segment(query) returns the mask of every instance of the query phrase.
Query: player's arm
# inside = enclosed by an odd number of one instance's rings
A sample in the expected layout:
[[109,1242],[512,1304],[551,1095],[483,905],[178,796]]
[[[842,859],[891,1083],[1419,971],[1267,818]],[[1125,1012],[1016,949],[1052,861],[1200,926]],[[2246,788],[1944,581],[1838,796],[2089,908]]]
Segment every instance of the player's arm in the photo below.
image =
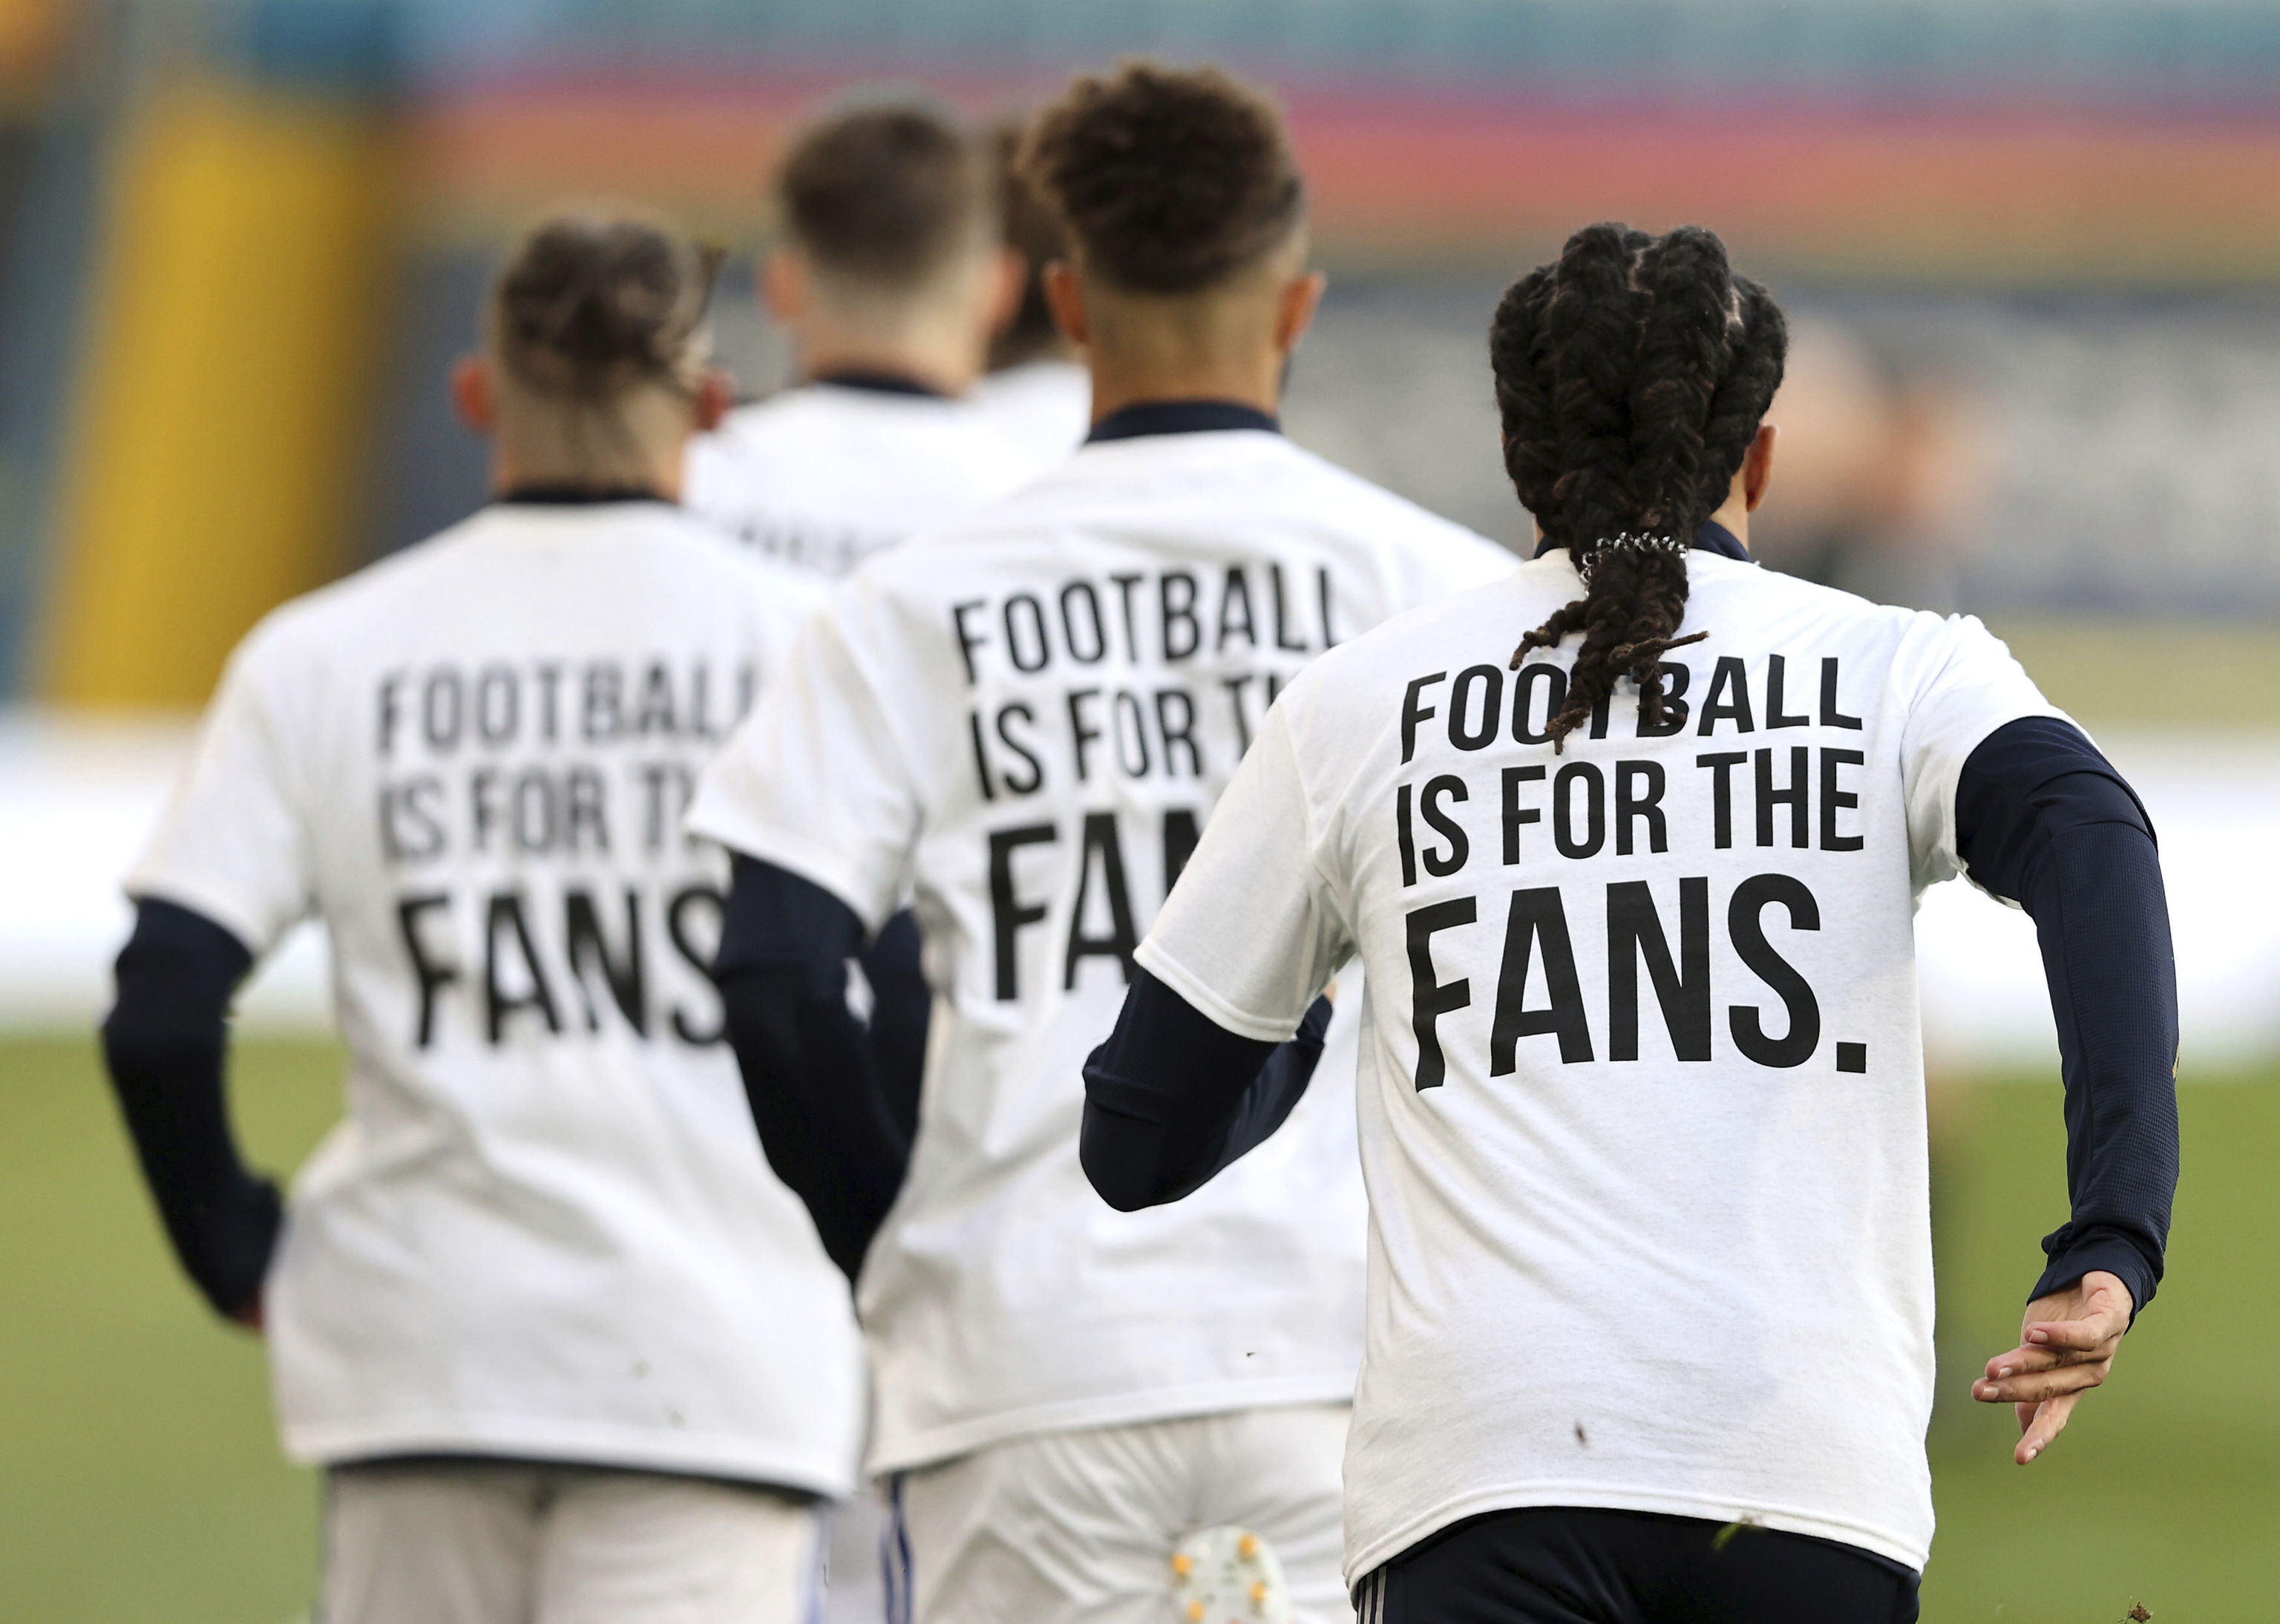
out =
[[1350,940],[1329,903],[1314,859],[1315,829],[1294,743],[1291,717],[1306,676],[1271,709],[1138,953],[1139,966],[1113,1033],[1082,1068],[1086,1099],[1079,1150],[1087,1176],[1109,1204],[1125,1211],[1182,1197],[1273,1134],[1298,1103],[1318,1062],[1330,1010],[1319,993],[1350,951]]
[[[870,1033],[847,1007],[846,963],[864,948],[864,928],[853,909],[829,891],[780,866],[738,854],[713,974],[721,994],[728,1033],[764,1151],[777,1176],[805,1203],[828,1254],[851,1281],[900,1188],[910,1152],[910,1135],[896,1119],[891,1084]],[[906,1036],[913,1019],[922,1036],[927,1012],[902,1008],[923,979],[890,974],[874,982],[874,1028],[883,1024]]]
[[932,1005],[932,990],[923,974],[921,934],[913,912],[905,908],[893,916],[856,956],[874,995],[867,1034],[890,1115],[905,1138],[915,1138]]
[[281,1228],[281,1206],[275,1185],[246,1168],[230,1131],[225,1101],[228,1006],[254,956],[231,931],[196,912],[157,898],[139,899],[135,930],[116,964],[117,999],[102,1029],[103,1049],[116,1096],[171,1242],[186,1271],[218,1312],[258,1328],[262,1284]]
[[1279,1044],[1228,1031],[1145,969],[1137,972],[1110,1039],[1094,1051],[1082,1071],[1086,1097],[1080,1158],[1090,1181],[1108,1204],[1122,1212],[1180,1200],[1279,1129],[1303,1096],[1319,1060],[1331,1011],[1328,998],[1316,999],[1290,1041]]
[[1956,846],[1977,884],[2017,904],[2035,920],[2057,1029],[2064,1085],[2069,1220],[2043,1243],[2048,1264],[2032,1290],[2020,1347],[1991,1360],[1975,1397],[2017,1405],[2023,1435],[2014,1457],[2024,1465],[2056,1436],[2082,1393],[2101,1382],[2131,1318],[2149,1302],[2161,1278],[2180,1157],[2174,1077],[2179,1020],[2169,924],[2153,829],[2134,792],[2076,727],[2053,717],[2030,717],[2004,725],[1972,750],[1957,781]]

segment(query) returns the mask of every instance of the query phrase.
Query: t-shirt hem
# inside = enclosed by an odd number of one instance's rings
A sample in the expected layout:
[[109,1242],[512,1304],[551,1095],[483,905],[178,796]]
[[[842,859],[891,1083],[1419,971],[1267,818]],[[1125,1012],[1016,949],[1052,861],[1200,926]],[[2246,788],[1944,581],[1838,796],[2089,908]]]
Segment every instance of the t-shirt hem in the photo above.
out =
[[155,870],[138,870],[129,875],[121,889],[130,899],[165,902],[198,914],[229,931],[258,959],[273,945],[273,934],[257,918],[257,911],[243,908],[222,892],[196,881]]
[[1929,1543],[1911,1540],[1878,1527],[1791,1509],[1771,1509],[1729,1500],[1663,1492],[1628,1492],[1597,1484],[1537,1483],[1481,1489],[1448,1500],[1350,1551],[1343,1574],[1349,1587],[1425,1539],[1467,1518],[1498,1511],[1553,1506],[1642,1512],[1752,1525],[1822,1538],[1860,1549],[1921,1572],[1929,1558]]
[[859,915],[867,931],[877,931],[892,909],[874,906],[872,890],[853,870],[821,847],[797,835],[762,823],[749,822],[701,801],[688,816],[688,827],[693,833],[718,842],[735,852],[788,870],[833,894]]
[[1280,1021],[1265,1019],[1235,1008],[1169,955],[1153,939],[1144,940],[1135,953],[1138,963],[1222,1028],[1256,1041],[1279,1043],[1290,1038],[1298,1020]]
[[1043,1433],[1087,1430],[1239,1411],[1314,1404],[1351,1404],[1356,1376],[1349,1371],[1273,1380],[1239,1380],[1150,1392],[1082,1399],[1000,1412],[900,1435],[882,1435],[874,1442],[867,1470],[874,1477],[926,1466],[1013,1439]]
[[682,1474],[762,1484],[837,1498],[851,1493],[857,1483],[851,1447],[847,1460],[836,1466],[816,1453],[753,1440],[666,1434],[642,1428],[461,1417],[445,1420],[289,1425],[282,1428],[284,1452],[297,1464],[324,1466],[410,1455],[472,1455]]

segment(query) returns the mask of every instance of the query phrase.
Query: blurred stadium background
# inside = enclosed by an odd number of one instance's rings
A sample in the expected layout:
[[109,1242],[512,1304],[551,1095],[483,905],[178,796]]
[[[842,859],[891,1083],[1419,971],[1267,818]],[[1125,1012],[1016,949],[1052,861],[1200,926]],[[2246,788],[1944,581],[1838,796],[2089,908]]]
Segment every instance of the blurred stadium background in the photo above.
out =
[[[482,500],[482,453],[445,411],[443,366],[468,344],[490,258],[528,212],[564,195],[633,197],[666,205],[734,250],[717,320],[723,353],[751,393],[781,383],[787,358],[750,297],[750,265],[769,239],[760,182],[790,121],[858,85],[920,85],[981,116],[1018,112],[1075,67],[1137,50],[1224,60],[1274,86],[1292,115],[1334,290],[1294,373],[1287,420],[1296,437],[1496,536],[1524,529],[1498,469],[1482,335],[1497,290],[1589,219],[1714,225],[1799,319],[1780,478],[1759,547],[1768,561],[1893,602],[1983,613],[2138,781],[2163,832],[2184,992],[2187,1168],[2170,1288],[2060,1451],[2027,1474],[2007,1468],[2001,1417],[1945,1405],[1934,1430],[1944,1532],[1926,1586],[1927,1619],[2104,1624],[2141,1600],[2161,1620],[2267,1617],[2280,1535],[2280,1412],[2268,1237],[2280,1230],[2269,1155],[2280,1134],[2280,4],[2192,0],[0,0],[0,1613],[31,1620],[284,1620],[305,1608],[315,1558],[315,1483],[276,1461],[256,1351],[206,1324],[163,1254],[88,1040],[127,915],[115,890],[229,646],[271,604],[457,520]],[[2064,1212],[2055,1058],[2030,928],[1953,886],[1923,910],[1926,1019],[1934,1056],[1945,1386],[2009,1341],[2038,1237]],[[271,1166],[297,1160],[336,1111],[321,949],[309,939],[269,966],[245,1008],[240,1113]]]

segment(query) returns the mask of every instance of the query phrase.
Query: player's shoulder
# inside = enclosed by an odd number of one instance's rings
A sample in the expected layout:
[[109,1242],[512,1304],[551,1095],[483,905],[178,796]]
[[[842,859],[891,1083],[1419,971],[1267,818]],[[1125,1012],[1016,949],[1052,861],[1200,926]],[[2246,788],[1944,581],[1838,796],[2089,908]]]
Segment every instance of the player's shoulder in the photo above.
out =
[[952,511],[950,516],[921,527],[892,545],[865,557],[854,573],[884,590],[959,589],[1002,570],[1034,562],[1039,547],[1055,548],[1072,528],[1106,512],[1129,511],[1121,501],[1107,496],[1072,470],[1076,458],[1066,458],[1041,473],[1030,468]]
[[1814,581],[1754,562],[1700,552],[1690,556],[1689,620],[1714,627],[1721,614],[1740,614],[1768,639],[1802,630],[1865,650],[1882,647],[1899,656],[1937,656],[1943,650],[1984,644],[1999,652],[2001,645],[1976,617],[1882,604],[1837,587]]
[[1486,537],[1316,452],[1286,441],[1286,458],[1306,482],[1326,513],[1342,518],[1359,535],[1437,558],[1495,565],[1498,575],[1508,571],[1515,561],[1513,553]]
[[990,412],[973,399],[809,384],[734,410],[717,429],[691,443],[691,474],[700,481],[728,476],[800,481],[869,469],[884,458],[905,482],[918,479],[947,490],[993,494],[1013,488],[1035,471],[1035,459],[1005,434]]
[[536,556],[524,548],[551,549],[557,543],[573,550],[551,556],[580,558],[590,588],[607,591],[618,581],[646,604],[671,600],[698,618],[757,603],[802,613],[820,597],[821,588],[811,576],[757,555],[712,523],[677,505],[659,502],[567,508],[491,505],[446,528],[273,609],[241,644],[244,658],[254,661],[331,660],[351,655],[423,614],[426,605],[505,590]]
[[1284,692],[1291,710],[1325,739],[1360,746],[1365,737],[1348,725],[1357,713],[1382,712],[1383,697],[1413,680],[1483,662],[1502,666],[1521,635],[1575,596],[1574,573],[1544,560],[1511,561],[1498,576],[1429,600],[1329,649],[1310,662]]
[[845,387],[826,383],[804,385],[733,409],[708,438],[729,443],[761,444],[778,440],[873,433],[974,440],[990,444],[1002,438],[988,412],[976,400],[916,391],[906,392]]
[[387,616],[395,604],[432,589],[433,577],[453,567],[458,545],[486,528],[487,508],[442,531],[374,560],[327,584],[295,596],[266,612],[241,642],[237,657],[243,661],[267,661],[302,657],[339,647],[354,635],[359,623]]
[[823,598],[827,583],[813,572],[796,567],[747,544],[702,511],[659,504],[636,539],[641,551],[630,561],[635,568],[674,578],[696,609],[706,603],[759,604],[779,614],[802,615]]
[[834,427],[831,412],[812,399],[809,389],[793,389],[734,407],[714,428],[691,440],[687,457],[691,479],[700,481],[711,474],[724,473],[783,458],[797,458],[805,448],[831,436]]
[[830,399],[820,396],[813,387],[798,387],[737,405],[726,414],[717,427],[690,442],[689,456],[693,463],[715,462],[734,465],[799,449],[845,434],[848,414]]

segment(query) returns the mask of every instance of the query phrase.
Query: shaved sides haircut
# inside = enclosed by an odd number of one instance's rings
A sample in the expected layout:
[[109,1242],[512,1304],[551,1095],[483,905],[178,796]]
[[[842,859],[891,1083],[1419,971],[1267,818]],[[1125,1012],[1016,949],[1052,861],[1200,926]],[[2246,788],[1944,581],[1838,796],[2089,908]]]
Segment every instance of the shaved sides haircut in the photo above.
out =
[[821,273],[889,293],[915,291],[997,237],[1001,204],[992,165],[982,142],[951,115],[920,102],[866,105],[820,118],[794,138],[776,188],[786,230]]
[[1023,151],[1021,167],[1031,185],[1055,207],[1090,271],[1117,288],[1140,294],[1180,295],[1205,290],[1247,269],[1287,242],[1305,219],[1305,188],[1277,109],[1266,96],[1213,66],[1182,70],[1136,60],[1106,77],[1082,77],[1036,117]]

